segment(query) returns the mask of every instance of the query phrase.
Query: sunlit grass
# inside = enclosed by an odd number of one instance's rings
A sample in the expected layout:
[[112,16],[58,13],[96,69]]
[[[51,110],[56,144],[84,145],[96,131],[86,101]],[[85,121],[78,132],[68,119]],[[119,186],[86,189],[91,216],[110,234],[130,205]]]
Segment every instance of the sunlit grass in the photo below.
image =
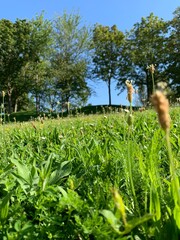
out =
[[[0,126],[0,146],[1,150],[0,173],[0,195],[1,213],[0,238],[23,239],[26,235],[26,239],[76,239],[119,239],[118,235],[127,239],[136,235],[141,239],[149,238],[162,239],[169,234],[179,234],[172,219],[173,200],[169,193],[171,177],[169,171],[169,159],[163,132],[160,128],[156,114],[152,109],[141,112],[133,112],[133,122],[131,139],[129,139],[128,113],[124,112],[101,114],[53,119],[46,119],[42,121],[37,118],[33,121],[18,123],[9,123]],[[178,161],[180,157],[180,110],[177,106],[170,111],[171,121],[171,141],[173,157]],[[113,188],[118,189],[124,205],[126,229],[117,209],[112,192]],[[131,172],[134,185],[134,193],[129,182],[129,172],[126,164],[131,157]],[[176,173],[179,178],[179,167],[177,163]],[[134,199],[134,194],[138,205],[138,211]],[[129,151],[128,141],[132,143]]]

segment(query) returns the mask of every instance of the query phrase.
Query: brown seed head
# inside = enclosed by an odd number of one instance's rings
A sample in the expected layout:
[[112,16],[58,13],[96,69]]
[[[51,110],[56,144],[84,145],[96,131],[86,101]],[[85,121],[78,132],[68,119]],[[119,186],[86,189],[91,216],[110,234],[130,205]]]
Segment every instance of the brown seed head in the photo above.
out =
[[37,129],[34,123],[32,122],[31,121],[32,126],[36,131]]
[[127,94],[127,98],[130,103],[132,102],[132,96],[134,92],[134,90],[132,84],[129,80],[126,80],[125,85],[126,83],[128,93]]
[[169,129],[170,127],[170,123],[169,108],[169,104],[168,100],[165,96],[161,91],[157,91],[152,95],[151,99],[152,103],[154,106],[157,112],[158,116],[159,122],[161,126],[165,131]]

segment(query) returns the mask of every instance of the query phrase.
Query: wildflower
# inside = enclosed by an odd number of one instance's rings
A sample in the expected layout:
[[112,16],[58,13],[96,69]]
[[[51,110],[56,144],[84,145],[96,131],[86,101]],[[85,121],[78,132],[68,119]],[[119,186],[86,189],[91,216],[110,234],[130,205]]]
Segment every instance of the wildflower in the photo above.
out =
[[127,98],[130,103],[132,103],[132,97],[134,90],[132,84],[132,82],[128,80],[126,80],[125,85],[126,83],[128,93]]
[[151,99],[152,103],[154,106],[157,112],[158,116],[159,122],[163,130],[167,131],[170,127],[170,123],[169,108],[169,104],[168,100],[164,94],[160,91],[157,90],[152,96]]

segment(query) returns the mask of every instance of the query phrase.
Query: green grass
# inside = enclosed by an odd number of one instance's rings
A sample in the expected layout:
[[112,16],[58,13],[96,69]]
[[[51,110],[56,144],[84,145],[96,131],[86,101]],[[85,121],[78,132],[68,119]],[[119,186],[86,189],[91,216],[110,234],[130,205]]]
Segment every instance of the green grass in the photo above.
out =
[[[70,239],[74,240],[89,239],[105,239],[109,240],[118,239],[179,239],[180,231],[173,215],[174,204],[172,196],[171,181],[169,161],[164,133],[160,128],[154,111],[150,110],[143,112],[135,112],[132,130],[130,136],[127,121],[128,116],[123,112],[91,115],[71,117],[30,122],[14,123],[2,125],[0,131],[0,147],[1,151],[0,172],[0,239]],[[170,113],[172,119],[170,139],[173,153],[173,157],[176,161],[175,169],[178,177],[180,173],[179,163],[180,155],[180,108],[173,108]],[[123,220],[123,202],[125,206],[126,223]],[[113,194],[115,188],[119,193],[115,199]]]
[[[67,117],[68,116],[67,111],[63,112],[55,112],[57,111],[51,112],[51,113],[47,111],[45,112],[36,113],[36,111],[23,111],[25,112],[20,111],[22,112],[13,113],[8,116],[6,113],[6,122],[20,122],[29,121],[38,118],[39,116],[43,117],[44,115],[49,118],[57,118],[57,116],[63,117]],[[80,108],[75,108],[71,109],[69,115],[74,116],[82,115],[83,114],[85,115],[109,113],[118,112],[122,110],[123,109],[127,108],[126,106],[112,105],[111,106],[105,105],[95,105],[93,106],[89,105],[91,106],[87,106]],[[136,109],[137,111],[138,107],[133,107],[135,111]],[[3,114],[3,118],[4,120],[4,116]]]

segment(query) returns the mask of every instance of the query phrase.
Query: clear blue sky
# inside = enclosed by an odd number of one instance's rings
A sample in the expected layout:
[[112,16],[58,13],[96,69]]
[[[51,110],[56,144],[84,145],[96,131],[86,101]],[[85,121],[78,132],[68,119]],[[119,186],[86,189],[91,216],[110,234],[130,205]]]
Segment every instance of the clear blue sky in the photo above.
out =
[[[52,19],[58,15],[62,14],[65,9],[67,13],[78,12],[82,16],[82,20],[88,25],[92,25],[98,23],[111,26],[114,24],[116,24],[120,30],[124,32],[131,29],[133,25],[141,20],[141,17],[146,17],[152,12],[157,16],[165,20],[169,20],[173,18],[173,13],[178,6],[180,6],[180,0],[1,0],[0,5],[0,19],[4,18],[13,21],[17,19],[17,18],[22,19],[31,19],[38,15],[44,11],[45,15],[45,18]],[[103,82],[92,86],[96,92],[96,96],[91,97],[88,102],[94,104],[108,104],[108,96],[107,85]],[[112,84],[112,104],[127,104],[126,97],[126,93],[117,96],[117,91],[114,90],[116,84]]]

